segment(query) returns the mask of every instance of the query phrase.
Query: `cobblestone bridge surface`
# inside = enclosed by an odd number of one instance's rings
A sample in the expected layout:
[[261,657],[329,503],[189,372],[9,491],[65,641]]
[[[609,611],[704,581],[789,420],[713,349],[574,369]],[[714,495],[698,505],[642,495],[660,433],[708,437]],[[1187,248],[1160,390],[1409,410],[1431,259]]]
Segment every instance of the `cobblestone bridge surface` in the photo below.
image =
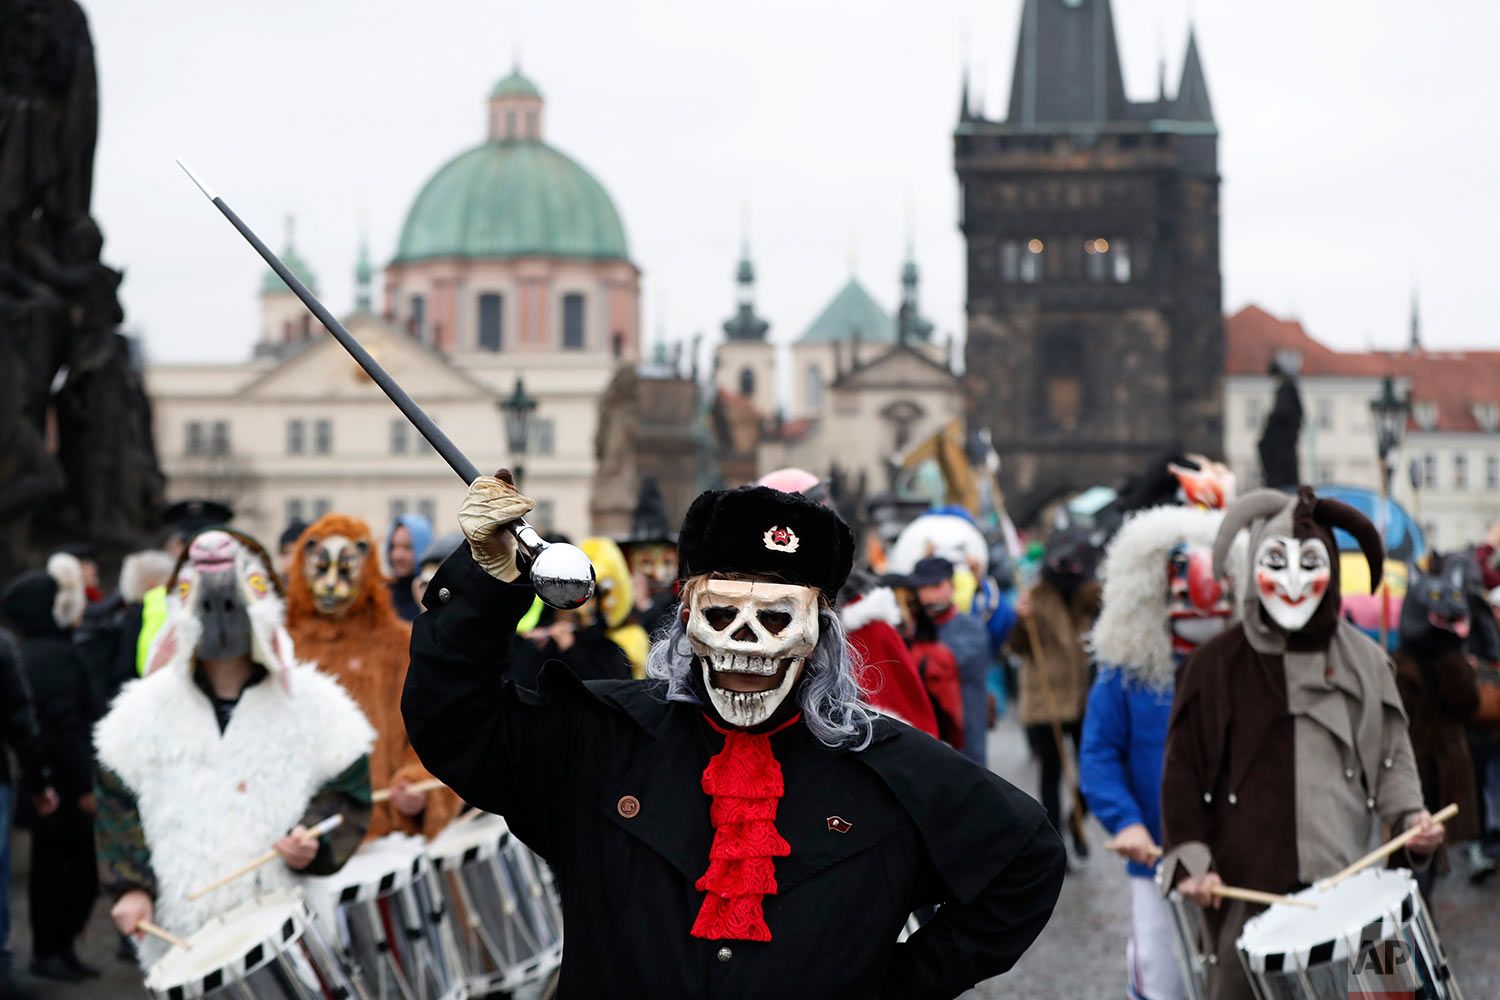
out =
[[[1056,913],[1036,944],[1009,974],[984,983],[964,996],[964,1000],[1117,1000],[1125,997],[1123,970],[1129,915],[1127,877],[1122,863],[1096,849],[1087,867],[1068,876]],[[1456,974],[1468,1000],[1500,999],[1500,875],[1480,888],[1469,884],[1466,853],[1457,851],[1453,860],[1454,872],[1438,884],[1435,916]],[[12,890],[13,929],[11,943],[22,982],[38,1000],[111,1000],[146,997],[138,970],[114,958],[115,937],[103,900],[98,904],[81,955],[104,972],[102,978],[79,984],[58,984],[28,979],[23,973],[31,952],[25,888],[28,835],[18,831],[15,836],[15,879]],[[1021,728],[1009,717],[990,736],[991,767],[1024,790],[1035,794],[1036,773]],[[1090,821],[1091,843],[1098,846],[1105,838],[1102,828]]]

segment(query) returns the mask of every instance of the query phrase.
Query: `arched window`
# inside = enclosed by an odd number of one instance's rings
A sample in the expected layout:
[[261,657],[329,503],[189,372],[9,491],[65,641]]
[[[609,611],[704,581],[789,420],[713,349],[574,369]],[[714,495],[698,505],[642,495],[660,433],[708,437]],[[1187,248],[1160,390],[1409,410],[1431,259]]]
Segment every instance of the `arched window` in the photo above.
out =
[[482,350],[497,352],[502,349],[503,315],[503,297],[496,293],[483,293],[478,298],[478,347]]
[[806,409],[810,412],[821,410],[824,385],[823,377],[819,366],[814,364],[808,366],[805,373],[804,396]]
[[748,399],[753,397],[755,388],[755,375],[752,369],[747,367],[742,369],[739,375],[739,391],[742,396]]

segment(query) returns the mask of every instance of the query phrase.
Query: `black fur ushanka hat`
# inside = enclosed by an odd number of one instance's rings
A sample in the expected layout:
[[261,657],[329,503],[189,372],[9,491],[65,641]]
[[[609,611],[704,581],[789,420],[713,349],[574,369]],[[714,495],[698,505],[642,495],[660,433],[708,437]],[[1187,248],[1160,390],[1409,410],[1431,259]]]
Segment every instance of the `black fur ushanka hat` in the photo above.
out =
[[799,494],[791,494],[765,487],[749,486],[731,490],[705,491],[694,500],[684,519],[679,537],[679,580],[707,573],[730,573],[773,576],[784,582],[817,588],[832,603],[852,569],[854,549],[852,531],[836,512]]

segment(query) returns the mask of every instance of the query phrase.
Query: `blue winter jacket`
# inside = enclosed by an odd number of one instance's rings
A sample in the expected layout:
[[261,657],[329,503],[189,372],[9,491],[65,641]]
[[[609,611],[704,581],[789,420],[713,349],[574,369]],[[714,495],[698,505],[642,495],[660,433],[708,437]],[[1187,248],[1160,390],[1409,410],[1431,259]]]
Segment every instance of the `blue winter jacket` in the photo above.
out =
[[[1089,807],[1112,835],[1133,823],[1143,823],[1159,845],[1162,839],[1160,798],[1165,740],[1173,698],[1172,687],[1160,692],[1115,666],[1104,666],[1092,686],[1085,711],[1079,756],[1081,788]],[[1131,876],[1151,876],[1155,869],[1130,862],[1126,865]]]
[[951,650],[958,665],[963,709],[964,748],[961,752],[974,762],[987,767],[987,738],[989,709],[986,680],[992,662],[988,634],[984,623],[971,615],[957,613],[937,627],[938,639]]

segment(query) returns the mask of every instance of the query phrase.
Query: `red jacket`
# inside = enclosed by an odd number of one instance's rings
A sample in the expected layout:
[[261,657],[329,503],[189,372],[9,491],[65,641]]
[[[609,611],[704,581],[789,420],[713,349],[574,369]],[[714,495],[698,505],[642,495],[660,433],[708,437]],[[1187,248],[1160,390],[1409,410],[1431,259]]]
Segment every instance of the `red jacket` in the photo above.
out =
[[939,738],[956,749],[962,750],[964,746],[963,705],[959,669],[952,651],[940,641],[913,643],[909,651],[925,686],[936,717]]
[[862,667],[861,684],[868,702],[880,712],[898,719],[936,738],[940,733],[932,705],[912,657],[890,619],[900,620],[894,597],[888,589],[880,588],[841,608],[840,613],[850,643]]

